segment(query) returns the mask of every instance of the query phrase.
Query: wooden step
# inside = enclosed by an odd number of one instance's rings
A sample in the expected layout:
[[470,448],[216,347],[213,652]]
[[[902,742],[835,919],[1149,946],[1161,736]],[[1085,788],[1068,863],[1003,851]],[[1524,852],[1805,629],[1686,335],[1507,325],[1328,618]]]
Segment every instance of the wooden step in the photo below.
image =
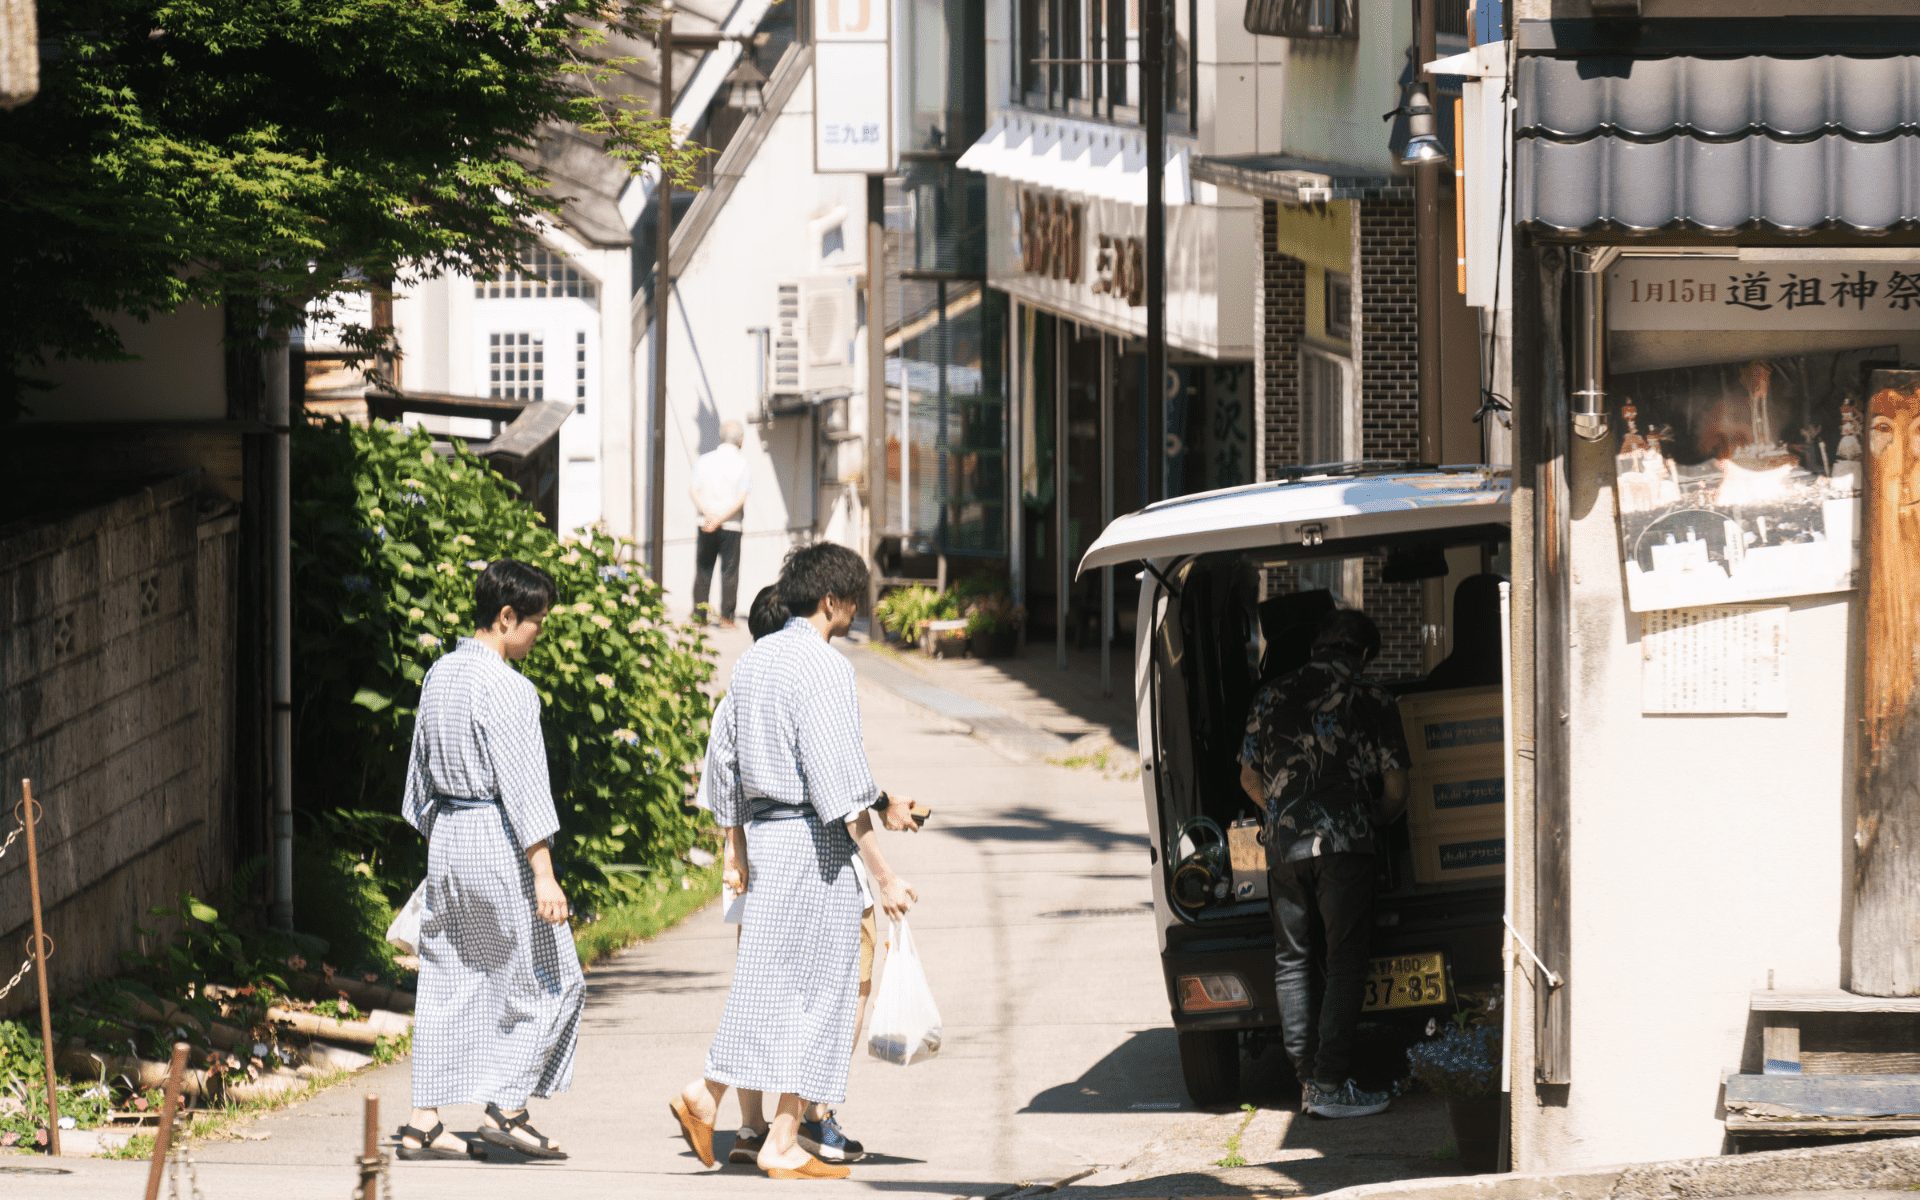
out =
[[1920,1133],[1920,1074],[1884,1075],[1769,1075],[1735,1074],[1725,1080],[1726,1129],[1732,1134],[1804,1134]]
[[1751,1010],[1757,1012],[1806,1013],[1887,1013],[1920,1014],[1920,997],[1877,997],[1860,995],[1836,989],[1794,991],[1764,990],[1752,992]]
[[1861,996],[1838,990],[1813,991],[1759,991],[1752,994],[1751,1005],[1762,1027],[1763,1071],[1769,1075],[1863,1075],[1920,1071],[1920,998],[1886,998]]

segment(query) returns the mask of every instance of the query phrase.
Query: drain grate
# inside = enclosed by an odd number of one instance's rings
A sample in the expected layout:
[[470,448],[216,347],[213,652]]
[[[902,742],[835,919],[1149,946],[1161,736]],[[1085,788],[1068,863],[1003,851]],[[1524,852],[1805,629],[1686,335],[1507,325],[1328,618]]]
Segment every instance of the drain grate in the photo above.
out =
[[1149,901],[1144,901],[1134,906],[1067,909],[1050,911],[1039,914],[1041,919],[1068,919],[1125,917],[1138,915],[1151,909],[1153,904]]

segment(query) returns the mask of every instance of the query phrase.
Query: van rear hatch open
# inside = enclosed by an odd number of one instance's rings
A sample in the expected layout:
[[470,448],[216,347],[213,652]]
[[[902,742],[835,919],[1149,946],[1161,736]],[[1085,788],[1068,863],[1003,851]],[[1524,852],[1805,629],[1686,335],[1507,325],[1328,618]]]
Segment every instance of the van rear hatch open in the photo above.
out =
[[1341,541],[1372,539],[1478,525],[1505,525],[1509,522],[1510,477],[1505,468],[1476,467],[1379,469],[1363,463],[1337,466],[1300,468],[1283,479],[1163,501],[1112,522],[1083,557],[1079,572],[1138,561],[1159,563],[1172,558],[1216,552],[1292,546],[1313,547]]

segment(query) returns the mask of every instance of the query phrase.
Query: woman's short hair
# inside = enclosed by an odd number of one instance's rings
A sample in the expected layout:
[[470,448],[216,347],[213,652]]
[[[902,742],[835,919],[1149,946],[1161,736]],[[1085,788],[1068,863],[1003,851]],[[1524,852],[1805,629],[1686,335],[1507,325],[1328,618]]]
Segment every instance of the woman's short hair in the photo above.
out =
[[1377,624],[1362,611],[1355,609],[1339,609],[1325,615],[1313,640],[1313,651],[1317,658],[1339,653],[1358,658],[1363,663],[1371,662],[1381,650],[1381,640]]
[[756,641],[780,630],[787,624],[790,614],[778,595],[777,585],[767,585],[756,594],[749,611],[748,624],[751,635]]
[[865,596],[868,584],[868,568],[859,555],[847,547],[831,542],[820,542],[792,550],[783,564],[776,588],[780,600],[794,616],[809,617],[816,612],[822,600],[830,596],[843,600],[857,600]]
[[475,628],[489,629],[495,622],[503,608],[511,607],[516,615],[523,619],[544,613],[552,607],[557,598],[557,587],[552,577],[538,567],[514,559],[500,559],[492,562],[481,571],[475,586]]

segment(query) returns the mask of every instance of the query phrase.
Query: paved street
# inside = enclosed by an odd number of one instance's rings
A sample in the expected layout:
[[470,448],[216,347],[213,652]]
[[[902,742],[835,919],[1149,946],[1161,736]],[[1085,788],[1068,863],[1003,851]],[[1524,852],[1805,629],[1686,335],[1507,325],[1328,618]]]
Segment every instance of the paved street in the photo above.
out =
[[[1155,959],[1138,785],[1059,768],[1014,763],[960,730],[869,686],[863,688],[867,741],[879,779],[935,808],[928,832],[889,843],[924,899],[913,924],[946,1018],[946,1049],[930,1063],[903,1069],[865,1060],[856,1067],[844,1123],[881,1154],[855,1173],[861,1189],[910,1196],[984,1196],[1026,1181],[1052,1181],[1131,1158],[1186,1118]],[[734,938],[710,907],[661,939],[612,960],[590,976],[593,987],[575,1090],[539,1111],[543,1125],[571,1142],[575,1158],[561,1166],[397,1164],[397,1193],[404,1198],[509,1194],[531,1186],[563,1188],[568,1197],[763,1194],[770,1183],[744,1167],[706,1175],[683,1149],[666,1110],[667,1097],[698,1070],[729,979]],[[197,1152],[207,1200],[273,1195],[281,1200],[348,1195],[362,1090],[378,1090],[388,1128],[405,1112],[407,1067],[376,1073],[291,1112],[260,1120],[247,1133],[265,1140],[219,1142]],[[134,1163],[74,1162],[69,1176],[11,1176],[4,1187],[9,1198],[134,1196],[145,1168]]]

